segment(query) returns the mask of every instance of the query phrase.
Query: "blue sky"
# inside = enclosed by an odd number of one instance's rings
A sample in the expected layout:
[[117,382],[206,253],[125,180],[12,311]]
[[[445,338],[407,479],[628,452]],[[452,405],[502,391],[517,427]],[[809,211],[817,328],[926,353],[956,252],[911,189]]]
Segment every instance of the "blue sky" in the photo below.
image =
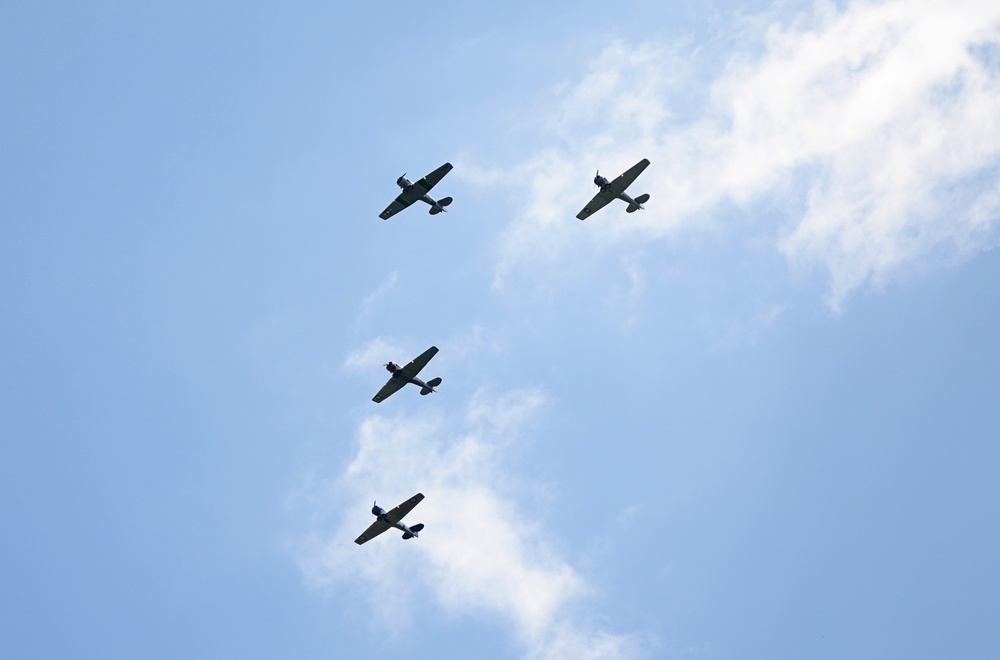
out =
[[[997,338],[1000,334],[1000,3],[899,0],[884,2],[677,2],[473,4],[328,4],[10,5],[0,8],[0,444],[0,655],[5,657],[872,658],[994,657],[1000,601],[1000,427]],[[593,171],[614,176],[645,156],[653,162],[630,192],[651,194],[646,211],[629,215],[616,203],[582,223],[573,218],[594,193]],[[400,174],[418,178],[447,160],[456,166],[434,192],[456,198],[448,214],[431,217],[419,206],[381,222]],[[409,389],[374,405],[388,359],[404,363],[432,344],[442,349],[425,374],[444,378],[438,394],[424,398]],[[407,520],[427,524],[417,542],[387,534],[360,548],[352,541],[371,521],[371,500],[391,507],[419,490],[427,497]]]

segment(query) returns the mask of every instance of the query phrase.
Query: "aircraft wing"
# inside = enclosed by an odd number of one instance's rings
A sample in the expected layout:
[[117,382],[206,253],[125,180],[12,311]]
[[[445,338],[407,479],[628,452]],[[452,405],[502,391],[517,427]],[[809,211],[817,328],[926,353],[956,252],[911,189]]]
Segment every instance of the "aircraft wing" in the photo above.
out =
[[391,217],[400,211],[406,208],[419,198],[419,195],[414,195],[412,191],[410,194],[402,193],[378,216],[384,220],[385,220]]
[[644,158],[610,183],[610,191],[616,196],[627,188],[642,172],[651,162]]
[[578,213],[576,217],[581,220],[585,219],[595,212],[601,209],[618,196],[610,190],[600,192]]
[[453,167],[451,164],[446,162],[446,163],[427,175],[422,179],[414,184],[414,189],[421,188],[419,195],[426,193],[438,183]]
[[372,399],[374,402],[378,403],[387,398],[403,387],[407,382],[405,380],[393,377],[388,380],[387,382]]
[[391,525],[381,520],[375,520],[355,541],[355,543],[360,545],[376,537],[392,527]]
[[438,347],[432,346],[401,369],[402,375],[407,378],[411,378],[417,375],[438,351]]
[[418,493],[409,499],[388,512],[387,511],[386,518],[390,523],[394,523],[398,522],[414,508],[424,497],[423,493]]

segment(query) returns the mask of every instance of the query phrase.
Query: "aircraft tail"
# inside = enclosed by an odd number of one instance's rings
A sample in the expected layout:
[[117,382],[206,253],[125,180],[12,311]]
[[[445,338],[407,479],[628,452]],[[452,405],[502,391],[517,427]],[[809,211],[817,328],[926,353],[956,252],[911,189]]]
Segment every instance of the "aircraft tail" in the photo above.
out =
[[426,382],[426,387],[421,388],[420,393],[422,395],[426,395],[436,390],[432,389],[437,386],[441,383],[441,378],[439,377]]
[[635,204],[629,204],[628,208],[626,209],[627,213],[632,213],[638,210],[643,208],[642,205],[650,199],[650,194],[643,194],[633,199]]
[[446,211],[445,207],[451,204],[454,198],[451,197],[446,197],[437,201],[436,205],[432,206],[429,212],[432,216],[442,212]]
[[405,532],[402,537],[404,540],[409,539],[414,537],[418,537],[420,531],[424,528],[424,524],[420,523],[409,527],[410,532]]

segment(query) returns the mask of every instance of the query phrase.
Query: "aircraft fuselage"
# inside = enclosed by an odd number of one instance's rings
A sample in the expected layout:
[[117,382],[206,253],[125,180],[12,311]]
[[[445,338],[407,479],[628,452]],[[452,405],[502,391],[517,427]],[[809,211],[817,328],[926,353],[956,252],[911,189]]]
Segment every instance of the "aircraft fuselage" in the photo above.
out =
[[[644,207],[623,191],[617,194],[617,198],[624,201],[630,205],[642,209]],[[610,182],[602,176],[598,175],[594,178],[594,183],[600,188],[602,192],[606,192],[610,187]]]
[[[439,204],[439,202],[424,192],[419,199],[440,212],[446,212],[445,208]],[[413,190],[413,184],[404,176],[400,176],[397,180],[397,184],[402,190],[404,194],[410,194]]]
[[401,374],[401,368],[393,362],[391,362],[386,365],[386,369],[392,374],[391,377],[394,380],[401,381],[404,383],[413,384],[418,386],[423,389],[425,388],[433,392],[436,390],[421,379],[415,376],[407,377]]
[[372,514],[376,516],[377,519],[384,523],[401,531],[406,535],[410,535],[413,537],[418,537],[418,531],[413,531],[406,525],[400,521],[392,522],[388,519],[387,512],[376,504],[372,509]]

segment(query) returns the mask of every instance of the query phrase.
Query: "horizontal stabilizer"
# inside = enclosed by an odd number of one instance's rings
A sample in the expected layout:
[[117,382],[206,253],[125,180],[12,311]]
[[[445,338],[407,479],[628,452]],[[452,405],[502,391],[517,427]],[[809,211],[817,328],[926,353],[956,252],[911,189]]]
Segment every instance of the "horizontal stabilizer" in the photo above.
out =
[[422,531],[424,527],[424,523],[420,523],[415,525],[410,526],[410,530],[415,533]]
[[429,214],[434,215],[438,214],[442,212],[442,209],[441,209],[437,207],[431,207],[429,211]]
[[408,532],[405,532],[402,537],[404,540],[409,539],[414,537],[415,535]]
[[432,392],[433,391],[430,387],[425,387],[420,389],[420,395],[426,395]]
[[649,200],[650,196],[648,193],[639,196],[635,198],[635,202],[638,204],[644,204]]
[[439,386],[441,384],[442,380],[439,376],[427,382],[427,385],[432,388]]
[[438,205],[442,206],[443,207],[447,206],[451,204],[453,200],[453,198],[449,196],[438,200]]
[[632,213],[641,208],[637,205],[631,204],[626,209],[627,213]]

